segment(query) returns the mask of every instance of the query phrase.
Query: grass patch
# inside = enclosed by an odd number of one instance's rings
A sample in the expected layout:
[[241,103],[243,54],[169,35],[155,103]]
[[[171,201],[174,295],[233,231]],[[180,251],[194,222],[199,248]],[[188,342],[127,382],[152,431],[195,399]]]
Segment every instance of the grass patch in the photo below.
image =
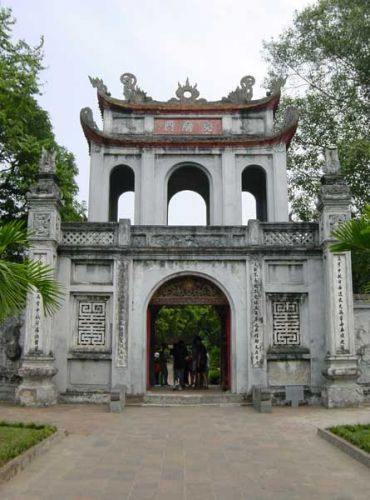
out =
[[352,444],[363,450],[368,453],[370,453],[370,424],[361,425],[359,424],[357,425],[350,425],[334,426],[329,428],[328,430],[333,433],[348,441]]
[[40,425],[32,423],[25,423],[0,421],[0,467],[23,452],[54,433],[57,429],[53,426],[45,425]]

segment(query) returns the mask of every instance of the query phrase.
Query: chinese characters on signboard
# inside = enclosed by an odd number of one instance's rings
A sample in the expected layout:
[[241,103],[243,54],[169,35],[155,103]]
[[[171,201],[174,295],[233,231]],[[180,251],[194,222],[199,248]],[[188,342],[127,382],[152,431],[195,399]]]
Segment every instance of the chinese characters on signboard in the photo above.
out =
[[166,119],[159,118],[155,120],[154,133],[160,134],[187,135],[185,134],[202,135],[216,135],[222,133],[222,122],[220,118],[216,119],[201,119],[197,118],[193,119],[184,119],[182,118]]

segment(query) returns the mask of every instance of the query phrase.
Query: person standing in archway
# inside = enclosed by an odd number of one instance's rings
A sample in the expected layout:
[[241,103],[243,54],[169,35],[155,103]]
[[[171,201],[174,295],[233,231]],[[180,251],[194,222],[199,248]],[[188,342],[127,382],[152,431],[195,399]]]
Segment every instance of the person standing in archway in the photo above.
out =
[[208,355],[207,350],[200,337],[198,337],[197,344],[197,371],[198,387],[204,388],[208,388],[207,374],[208,368]]
[[166,344],[162,342],[161,348],[159,352],[160,368],[160,385],[163,386],[167,386],[168,384],[168,369],[167,364],[169,356],[169,352]]
[[174,361],[174,390],[179,389],[177,390],[182,390],[184,387],[184,372],[185,368],[186,360],[188,353],[186,346],[183,340],[181,340],[174,345],[173,353]]

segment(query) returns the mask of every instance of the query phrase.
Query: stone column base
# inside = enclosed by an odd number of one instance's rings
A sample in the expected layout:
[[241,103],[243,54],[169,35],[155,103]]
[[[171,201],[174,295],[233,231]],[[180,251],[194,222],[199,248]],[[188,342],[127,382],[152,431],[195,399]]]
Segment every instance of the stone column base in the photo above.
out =
[[323,373],[325,377],[329,379],[327,383],[322,389],[321,398],[322,396],[322,403],[325,407],[330,408],[357,407],[362,403],[364,398],[362,387],[357,384],[357,379],[359,375],[357,356],[347,355],[338,355],[336,356],[327,356],[326,360],[327,364],[327,368]]
[[23,379],[16,391],[16,401],[23,406],[35,406],[40,407],[53,405],[57,403],[58,392],[55,384],[51,378],[58,372],[54,365],[54,358],[49,356],[39,355],[29,356],[24,358],[22,365],[18,373]]
[[363,391],[362,387],[355,383],[329,383],[328,385],[324,386],[321,393],[322,403],[326,408],[331,408],[358,407],[362,403],[364,398]]

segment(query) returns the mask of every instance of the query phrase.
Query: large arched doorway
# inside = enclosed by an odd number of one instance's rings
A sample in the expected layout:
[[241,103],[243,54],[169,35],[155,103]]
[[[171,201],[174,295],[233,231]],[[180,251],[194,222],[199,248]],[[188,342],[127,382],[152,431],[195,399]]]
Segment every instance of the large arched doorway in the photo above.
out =
[[[231,357],[230,308],[228,300],[220,288],[208,279],[192,275],[187,275],[171,279],[158,288],[151,298],[147,312],[147,390],[155,385],[155,356],[164,340],[172,345],[182,339],[187,345],[189,353],[191,352],[191,344],[193,336],[200,336],[208,351],[209,355],[210,370],[214,373],[218,368],[219,372],[218,380],[210,380],[210,385],[225,390],[231,389]],[[159,335],[158,320],[163,319],[164,313],[173,312],[172,317],[176,319],[180,308],[188,315],[194,314],[195,318],[199,317],[199,322],[192,322],[187,331],[172,327],[169,337],[165,339]],[[217,348],[219,352],[218,365],[212,366],[214,359],[213,353],[216,352],[217,359]],[[211,326],[207,326],[207,321],[214,325],[214,329],[219,330],[219,334],[210,331]],[[181,332],[180,337],[177,331]]]

